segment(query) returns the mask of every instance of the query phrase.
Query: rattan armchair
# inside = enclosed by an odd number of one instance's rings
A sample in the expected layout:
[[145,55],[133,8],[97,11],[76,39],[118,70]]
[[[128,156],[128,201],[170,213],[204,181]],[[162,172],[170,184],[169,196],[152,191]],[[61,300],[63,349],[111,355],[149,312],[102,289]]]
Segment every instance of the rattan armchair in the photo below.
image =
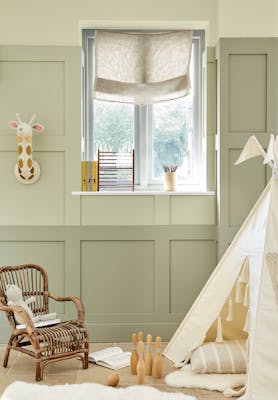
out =
[[[44,367],[49,363],[76,357],[81,357],[84,369],[88,369],[88,349],[89,343],[87,330],[84,324],[84,307],[80,300],[76,297],[58,297],[53,295],[48,292],[48,277],[44,269],[38,265],[30,264],[25,265],[0,267],[0,310],[6,312],[7,317],[12,331],[6,350],[4,358],[3,366],[7,368],[10,351],[11,349],[16,350],[31,356],[35,359],[36,371],[35,377],[37,381],[42,380]],[[22,307],[16,306],[8,306],[5,294],[7,284],[14,284],[21,288],[24,299],[34,296],[36,301],[30,305],[34,315],[41,315],[49,313],[49,298],[53,299],[59,302],[65,302],[70,301],[74,303],[77,309],[77,319],[45,327],[36,328],[28,314]],[[24,322],[26,328],[18,329],[14,315],[14,312],[18,313]]]

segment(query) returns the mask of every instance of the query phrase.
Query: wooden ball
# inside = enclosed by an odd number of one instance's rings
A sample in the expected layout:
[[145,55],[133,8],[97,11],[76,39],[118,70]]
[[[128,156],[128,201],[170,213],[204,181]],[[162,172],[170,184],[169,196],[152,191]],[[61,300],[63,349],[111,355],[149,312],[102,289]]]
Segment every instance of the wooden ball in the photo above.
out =
[[119,375],[115,372],[110,374],[109,373],[107,380],[107,385],[110,386],[114,387],[118,385],[120,379]]

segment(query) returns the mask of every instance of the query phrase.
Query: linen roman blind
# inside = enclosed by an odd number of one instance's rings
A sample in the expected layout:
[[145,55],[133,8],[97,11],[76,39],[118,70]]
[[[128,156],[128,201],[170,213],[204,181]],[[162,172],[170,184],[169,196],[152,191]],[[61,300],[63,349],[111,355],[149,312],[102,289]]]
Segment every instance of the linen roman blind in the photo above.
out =
[[97,30],[95,36],[95,67],[94,98],[100,100],[125,103],[148,104],[175,99],[185,96],[190,93],[190,84],[189,71],[192,41],[192,31],[181,31],[157,33],[142,33]]

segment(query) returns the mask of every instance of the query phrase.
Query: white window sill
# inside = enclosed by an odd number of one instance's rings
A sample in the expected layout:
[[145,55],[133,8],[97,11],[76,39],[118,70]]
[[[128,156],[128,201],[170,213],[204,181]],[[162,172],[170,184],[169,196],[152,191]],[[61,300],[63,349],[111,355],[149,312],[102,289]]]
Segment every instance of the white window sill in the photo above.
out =
[[179,191],[181,190],[173,191],[169,191],[147,190],[136,190],[134,191],[100,191],[94,192],[90,191],[86,192],[78,191],[74,191],[73,190],[72,195],[79,196],[98,196],[125,195],[123,196],[129,195],[133,196],[142,195],[144,196],[149,195],[168,195],[181,196],[179,195],[188,196],[214,196],[216,192],[210,191]]

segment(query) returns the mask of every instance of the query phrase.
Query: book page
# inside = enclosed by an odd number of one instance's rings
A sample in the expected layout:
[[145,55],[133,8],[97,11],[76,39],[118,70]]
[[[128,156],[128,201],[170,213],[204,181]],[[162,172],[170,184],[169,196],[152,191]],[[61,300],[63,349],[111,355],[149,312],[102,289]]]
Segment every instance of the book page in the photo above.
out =
[[131,353],[129,352],[122,352],[122,353],[111,356],[101,360],[97,361],[98,366],[99,365],[113,369],[117,369],[125,367],[130,365],[130,359]]
[[122,349],[120,347],[114,346],[116,347],[109,347],[105,349],[95,352],[90,353],[89,355],[89,359],[96,362],[101,360],[105,360],[105,359],[115,355],[123,353]]

